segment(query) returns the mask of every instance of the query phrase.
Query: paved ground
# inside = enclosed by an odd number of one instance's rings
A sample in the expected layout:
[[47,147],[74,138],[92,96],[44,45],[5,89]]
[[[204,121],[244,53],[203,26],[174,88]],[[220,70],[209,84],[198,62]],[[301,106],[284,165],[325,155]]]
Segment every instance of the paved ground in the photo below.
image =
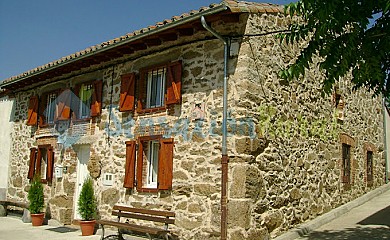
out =
[[[315,219],[311,223],[306,226],[319,226],[311,233],[297,239],[300,240],[365,240],[390,239],[390,184],[377,189],[353,202],[334,210],[334,212],[328,214],[339,217],[323,225],[319,223],[326,221],[326,217]],[[23,223],[20,217],[16,216],[10,216],[6,217],[0,217],[0,240],[25,240],[29,239],[50,240],[96,240],[100,239],[101,234],[99,229],[97,235],[85,237],[81,236],[80,228],[58,227],[45,225],[40,227],[32,227],[31,223]],[[284,235],[277,239],[296,239],[297,233]],[[131,240],[143,240],[146,238],[135,237],[126,235],[126,239]],[[357,202],[364,203],[354,208],[349,208],[349,206],[355,206]],[[345,211],[345,208],[349,210],[344,214],[336,214]],[[376,196],[371,199],[370,194],[373,196],[373,192]],[[368,201],[364,200],[370,198]]]
[[[50,226],[46,225],[38,227],[34,227],[29,223],[23,223],[20,216],[9,216],[5,217],[0,217],[0,240],[31,240],[29,239],[38,240],[97,240],[101,238],[100,229],[96,235],[92,236],[81,236],[81,232],[79,228],[63,227],[58,227]],[[145,240],[145,238],[126,236],[125,238],[128,240]]]
[[318,228],[313,232],[305,236],[297,239],[304,240],[302,239],[311,240],[336,240],[340,239],[355,240],[355,239],[362,240],[390,239],[390,190],[388,190],[383,193],[344,214],[332,221]]

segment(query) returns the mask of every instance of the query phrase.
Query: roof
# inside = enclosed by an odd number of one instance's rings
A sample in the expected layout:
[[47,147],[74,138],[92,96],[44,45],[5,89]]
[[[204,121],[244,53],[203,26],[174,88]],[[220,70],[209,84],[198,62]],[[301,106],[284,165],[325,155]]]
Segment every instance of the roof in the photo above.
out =
[[[154,25],[143,28],[119,37],[90,47],[85,49],[33,69],[16,76],[11,77],[0,83],[0,88],[6,88],[10,85],[33,77],[53,69],[56,69],[62,66],[68,65],[76,61],[82,60],[89,56],[114,48],[119,47],[130,42],[135,42],[141,39],[166,30],[177,27],[186,23],[196,20],[201,17],[223,12],[236,13],[283,13],[283,6],[274,4],[264,3],[247,2],[243,1],[225,0],[218,4],[212,4],[207,7],[202,7],[198,10],[193,10],[187,13],[158,22]],[[70,71],[75,71],[72,67]],[[26,83],[27,85],[31,83]]]

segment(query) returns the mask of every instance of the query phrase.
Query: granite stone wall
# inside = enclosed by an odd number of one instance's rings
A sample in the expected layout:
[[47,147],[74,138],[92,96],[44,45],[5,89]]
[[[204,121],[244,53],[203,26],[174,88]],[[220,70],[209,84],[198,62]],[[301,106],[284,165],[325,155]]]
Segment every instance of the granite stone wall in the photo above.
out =
[[[52,145],[55,149],[55,165],[60,164],[68,169],[62,178],[54,178],[53,183],[45,186],[47,214],[64,224],[71,223],[74,213],[74,199],[77,177],[77,150],[79,145],[89,145],[92,153],[87,167],[94,179],[100,218],[111,218],[110,213],[114,203],[151,209],[169,210],[176,212],[176,221],[171,230],[181,239],[220,239],[221,142],[223,63],[223,44],[206,32],[201,31],[190,38],[185,37],[173,42],[170,47],[153,47],[130,58],[124,57],[109,63],[91,67],[54,80],[59,85],[73,87],[78,81],[103,79],[103,105],[101,117],[85,122],[60,123],[64,128],[39,129],[25,125],[29,97],[44,90],[40,88],[16,93],[8,197],[25,201],[29,183],[27,177],[29,158],[29,148],[43,143]],[[371,94],[364,91],[352,92],[348,81],[341,81],[337,89],[345,104],[342,109],[338,109],[333,96],[321,97],[321,74],[315,64],[305,77],[289,83],[278,78],[278,70],[287,64],[297,55],[299,46],[290,47],[279,43],[272,32],[284,29],[288,20],[279,15],[253,15],[241,15],[239,24],[217,22],[212,25],[220,33],[234,35],[265,33],[269,34],[234,39],[235,49],[229,59],[228,128],[229,181],[228,186],[228,239],[268,239],[353,199],[384,183],[385,163],[383,154],[382,110],[379,98],[371,98]],[[145,114],[119,112],[120,75],[132,72],[138,73],[141,68],[161,63],[181,60],[183,64],[182,91],[182,103],[157,113]],[[141,193],[123,188],[126,141],[153,134],[161,134],[174,138],[173,181],[172,191],[161,191],[157,193]],[[350,136],[355,142],[352,152],[353,184],[347,186],[341,182],[341,143],[343,134]],[[374,181],[369,187],[364,179],[366,172],[364,143],[375,146],[374,163]],[[114,182],[112,186],[103,185],[102,176],[107,173],[113,174]],[[57,140],[64,137],[71,142],[61,151],[57,147]],[[201,106],[203,112],[200,118],[195,109],[195,105]]]

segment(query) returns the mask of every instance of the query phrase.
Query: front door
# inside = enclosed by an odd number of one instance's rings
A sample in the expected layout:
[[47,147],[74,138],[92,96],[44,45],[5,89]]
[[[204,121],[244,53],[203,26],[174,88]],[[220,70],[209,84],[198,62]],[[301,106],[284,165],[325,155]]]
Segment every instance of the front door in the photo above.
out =
[[74,219],[81,219],[81,217],[77,209],[78,209],[78,201],[82,186],[85,179],[89,176],[89,172],[87,168],[88,161],[90,157],[90,146],[88,145],[83,145],[81,146],[80,146],[77,152],[78,159],[77,172],[77,179],[75,191],[74,204]]

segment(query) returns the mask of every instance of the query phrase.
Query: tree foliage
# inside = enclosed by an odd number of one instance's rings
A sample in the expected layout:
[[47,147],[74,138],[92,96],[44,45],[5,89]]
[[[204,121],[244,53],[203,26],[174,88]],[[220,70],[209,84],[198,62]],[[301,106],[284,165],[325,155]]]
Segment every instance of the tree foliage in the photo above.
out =
[[41,213],[44,207],[44,192],[42,183],[39,175],[35,175],[31,183],[30,190],[29,188],[28,195],[29,205],[29,209],[32,214],[36,214]]
[[295,62],[279,73],[282,78],[290,80],[305,74],[305,69],[309,69],[309,64],[313,62],[313,57],[320,56],[319,68],[325,72],[325,79],[323,83],[323,93],[330,93],[335,83],[348,72],[352,72],[352,82],[355,89],[365,86],[373,91],[375,95],[382,94],[389,99],[390,93],[389,67],[390,63],[390,0],[301,0],[295,3],[291,3],[285,7],[285,13],[292,16],[297,15],[301,17],[302,21],[293,22],[289,27],[290,32],[280,35],[281,39],[291,44],[303,40],[308,41],[308,45],[303,49]]
[[94,193],[93,183],[92,179],[89,177],[85,179],[85,180],[82,187],[78,201],[78,210],[82,218],[82,220],[92,220],[96,217],[97,207],[96,199]]

